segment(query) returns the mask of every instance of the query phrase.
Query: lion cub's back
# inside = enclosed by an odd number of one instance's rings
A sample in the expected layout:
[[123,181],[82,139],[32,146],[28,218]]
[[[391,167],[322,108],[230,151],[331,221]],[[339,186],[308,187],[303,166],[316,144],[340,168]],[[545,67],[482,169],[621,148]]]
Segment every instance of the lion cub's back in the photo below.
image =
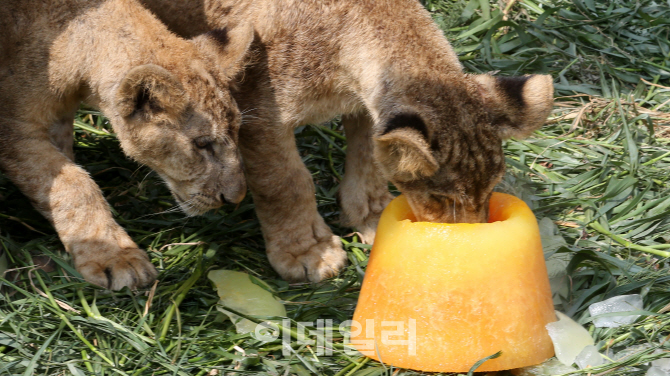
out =
[[0,76],[0,116],[11,117],[19,111],[32,111],[21,107],[26,104],[27,98],[34,98],[37,92],[43,97],[49,96],[44,90],[49,86],[49,80],[48,76],[53,43],[76,17],[108,0],[11,0],[0,6]]

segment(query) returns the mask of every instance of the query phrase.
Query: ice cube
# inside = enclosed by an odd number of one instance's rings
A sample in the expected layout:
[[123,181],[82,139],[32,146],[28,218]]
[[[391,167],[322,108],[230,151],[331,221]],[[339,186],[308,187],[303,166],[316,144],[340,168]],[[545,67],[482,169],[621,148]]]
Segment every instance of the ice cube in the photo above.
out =
[[666,370],[653,366],[647,370],[645,376],[670,376],[670,370]]
[[577,371],[576,369],[570,366],[566,366],[557,359],[552,357],[548,360],[538,365],[526,367],[511,371],[516,376],[546,376],[561,375]]
[[565,365],[570,366],[575,362],[575,359],[585,347],[594,345],[594,341],[586,329],[561,312],[556,311],[558,321],[546,325],[547,331],[553,342],[557,359]]
[[[670,371],[670,358],[660,358],[662,359],[658,359],[651,362],[652,366],[654,366],[662,369],[666,371]],[[670,356],[670,353],[666,353],[666,355]]]
[[[642,310],[643,308],[643,303],[641,295],[637,294],[633,294],[631,295],[623,295],[614,297],[601,302],[591,304],[588,309],[592,317],[603,314],[622,312],[628,312]],[[595,318],[593,322],[596,327],[604,327],[615,328],[624,325],[632,324],[640,315],[624,315],[620,316],[612,316]]]
[[651,366],[648,370],[645,376],[670,376],[670,358],[661,358],[651,362]]
[[592,346],[587,346],[579,353],[575,359],[575,362],[581,370],[588,367],[596,367],[601,365],[604,363],[604,359],[595,346],[591,345]]

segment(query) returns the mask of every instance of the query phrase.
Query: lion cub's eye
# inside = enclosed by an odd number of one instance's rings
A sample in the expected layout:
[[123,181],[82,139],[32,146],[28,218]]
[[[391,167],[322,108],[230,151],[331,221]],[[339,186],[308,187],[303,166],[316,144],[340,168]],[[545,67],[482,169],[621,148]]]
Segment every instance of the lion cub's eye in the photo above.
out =
[[201,137],[194,139],[194,143],[197,148],[201,149],[205,149],[211,147],[213,142],[210,138],[206,137]]

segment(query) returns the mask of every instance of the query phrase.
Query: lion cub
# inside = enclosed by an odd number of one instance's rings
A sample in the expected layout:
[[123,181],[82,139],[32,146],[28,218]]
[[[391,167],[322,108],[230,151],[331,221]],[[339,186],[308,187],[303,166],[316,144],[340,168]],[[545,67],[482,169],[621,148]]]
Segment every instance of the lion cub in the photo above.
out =
[[240,130],[240,147],[245,163],[245,172],[263,230],[269,260],[280,275],[287,279],[317,281],[337,273],[347,260],[341,245],[317,211],[312,179],[296,149],[293,128],[309,123],[318,124],[341,114],[348,144],[344,178],[340,193],[343,216],[371,242],[381,212],[391,198],[386,185],[389,179],[405,194],[419,220],[439,222],[481,222],[486,220],[489,198],[505,167],[501,140],[510,137],[524,137],[542,125],[552,108],[553,86],[550,76],[498,77],[466,74],[450,45],[418,0],[197,0],[186,2],[166,0],[141,0],[173,30],[183,35],[192,35],[223,26],[230,20],[252,22],[257,36],[252,48],[256,61],[245,71],[240,90],[233,95],[254,115]]
[[100,189],[83,169],[74,163],[72,150],[73,118],[81,100],[96,106],[108,117],[125,153],[133,159],[154,169],[165,181],[186,214],[196,215],[229,202],[237,203],[244,197],[246,189],[237,146],[240,114],[230,93],[230,78],[243,68],[243,57],[252,39],[251,29],[239,29],[232,35],[223,30],[216,30],[188,41],[173,35],[153,15],[134,0],[23,0],[6,2],[0,10],[0,167],[53,225],[66,249],[72,256],[77,269],[87,281],[112,289],[142,287],[154,281],[157,273],[147,256],[114,220]]

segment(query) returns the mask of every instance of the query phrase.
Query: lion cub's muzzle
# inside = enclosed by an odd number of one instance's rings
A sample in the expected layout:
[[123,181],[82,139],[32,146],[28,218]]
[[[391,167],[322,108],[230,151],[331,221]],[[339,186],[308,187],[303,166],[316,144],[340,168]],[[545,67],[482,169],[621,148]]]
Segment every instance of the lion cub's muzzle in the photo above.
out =
[[210,210],[214,210],[226,204],[236,204],[242,201],[246,193],[246,183],[244,179],[233,179],[233,181],[221,182],[218,184],[210,184],[215,187],[210,188],[206,186],[194,191],[188,189],[180,192],[176,189],[170,189],[182,211],[189,216],[201,215]]
[[458,201],[443,199],[441,200],[421,198],[408,196],[408,200],[413,211],[417,221],[423,222],[444,223],[484,223],[488,222],[488,199],[483,204],[475,206]]
[[219,195],[219,199],[222,205],[228,203],[237,204],[243,200],[246,194],[246,184],[244,180],[243,180],[234,187],[231,187],[224,192]]

